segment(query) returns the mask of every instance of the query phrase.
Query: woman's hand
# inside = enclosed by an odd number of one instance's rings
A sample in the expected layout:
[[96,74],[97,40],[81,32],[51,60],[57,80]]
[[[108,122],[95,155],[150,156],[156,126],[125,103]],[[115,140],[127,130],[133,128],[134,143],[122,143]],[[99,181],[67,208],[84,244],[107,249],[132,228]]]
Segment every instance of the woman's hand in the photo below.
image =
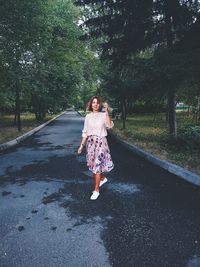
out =
[[78,149],[77,153],[80,154],[82,153],[84,146],[82,143]]
[[79,154],[81,154],[84,147],[85,146],[87,137],[83,137],[81,141],[80,145],[77,152]]
[[77,153],[80,154],[82,153],[83,147],[81,145],[78,149]]
[[103,105],[105,112],[108,112],[108,103],[106,102],[104,102]]

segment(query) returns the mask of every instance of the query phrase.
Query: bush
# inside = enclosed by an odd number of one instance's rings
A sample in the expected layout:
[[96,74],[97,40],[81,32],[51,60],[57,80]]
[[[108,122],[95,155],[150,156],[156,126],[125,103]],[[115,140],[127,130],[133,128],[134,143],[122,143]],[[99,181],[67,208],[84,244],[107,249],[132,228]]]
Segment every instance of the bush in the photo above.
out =
[[178,133],[176,138],[174,137],[169,136],[162,138],[162,143],[165,142],[167,142],[171,147],[172,148],[176,150],[181,150],[185,149],[190,150],[200,150],[200,126],[191,126],[182,130]]

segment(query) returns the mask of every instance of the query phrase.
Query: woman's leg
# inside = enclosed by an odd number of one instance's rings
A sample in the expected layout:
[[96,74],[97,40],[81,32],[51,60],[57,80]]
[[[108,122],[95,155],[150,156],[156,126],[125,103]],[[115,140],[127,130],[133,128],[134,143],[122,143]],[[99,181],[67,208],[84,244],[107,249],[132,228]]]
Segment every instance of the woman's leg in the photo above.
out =
[[97,174],[93,173],[94,183],[94,187],[95,189],[96,179],[96,175]]
[[105,177],[101,172],[100,176],[100,180],[103,181]]
[[96,173],[95,175],[94,173],[94,183],[95,189],[94,190],[98,192],[99,192],[99,186],[101,177],[100,173]]

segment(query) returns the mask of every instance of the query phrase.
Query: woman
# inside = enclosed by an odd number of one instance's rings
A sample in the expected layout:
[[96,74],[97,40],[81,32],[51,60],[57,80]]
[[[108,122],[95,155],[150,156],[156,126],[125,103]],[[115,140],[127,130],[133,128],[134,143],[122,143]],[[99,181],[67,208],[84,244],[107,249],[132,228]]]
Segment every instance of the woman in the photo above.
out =
[[89,170],[93,172],[94,182],[94,190],[90,198],[92,200],[98,199],[99,194],[99,189],[103,184],[107,182],[107,178],[103,174],[104,172],[108,172],[112,170],[114,166],[111,157],[106,137],[107,136],[107,132],[106,128],[113,128],[113,123],[110,118],[108,112],[108,104],[104,103],[104,112],[100,112],[101,110],[101,104],[99,96],[94,96],[90,99],[87,110],[92,112],[87,114],[85,118],[84,127],[82,133],[82,140],[80,146],[78,150],[78,154],[82,154],[81,153],[86,142],[86,153],[87,165],[89,168]]

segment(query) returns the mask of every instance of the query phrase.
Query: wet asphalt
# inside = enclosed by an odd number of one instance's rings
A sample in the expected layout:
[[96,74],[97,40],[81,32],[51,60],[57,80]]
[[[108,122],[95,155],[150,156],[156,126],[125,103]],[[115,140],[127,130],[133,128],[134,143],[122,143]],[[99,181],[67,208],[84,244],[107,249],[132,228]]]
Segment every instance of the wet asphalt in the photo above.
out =
[[69,267],[87,266],[94,267],[121,266],[142,267],[200,267],[200,189],[154,166],[126,150],[109,137],[108,141],[115,166],[114,170],[107,175],[109,182],[102,187],[99,198],[94,202],[89,199],[93,186],[93,180],[91,174],[87,169],[85,158],[85,154],[78,156],[76,152],[81,138],[81,130],[83,126],[83,118],[73,111],[69,111],[31,137],[16,147],[6,151],[0,155],[0,267],[44,267]]

